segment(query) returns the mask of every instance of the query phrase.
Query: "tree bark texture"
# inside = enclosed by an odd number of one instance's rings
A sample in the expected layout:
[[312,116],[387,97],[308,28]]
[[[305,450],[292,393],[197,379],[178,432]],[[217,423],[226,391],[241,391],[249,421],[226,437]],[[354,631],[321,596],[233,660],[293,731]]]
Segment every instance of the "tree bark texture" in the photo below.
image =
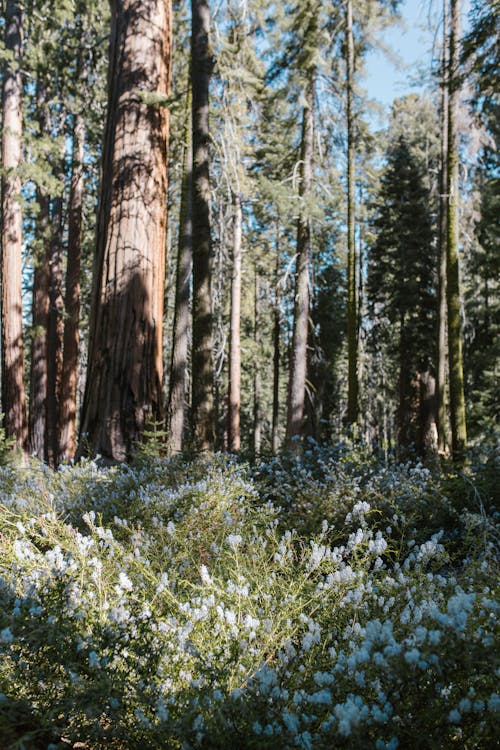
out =
[[66,460],[72,459],[76,451],[76,419],[78,376],[79,325],[80,311],[80,278],[82,217],[84,186],[83,164],[85,133],[83,119],[79,113],[74,118],[73,134],[72,167],[69,202],[68,241],[65,298],[65,309],[62,376],[60,406],[60,445],[61,457]]
[[460,306],[459,257],[459,211],[458,178],[459,157],[458,152],[458,129],[457,125],[458,113],[460,48],[459,42],[460,28],[460,0],[450,0],[450,21],[448,75],[448,141],[447,164],[447,192],[448,200],[447,223],[447,294],[450,406],[452,449],[453,459],[461,461],[467,443],[462,352],[462,340]]
[[22,229],[21,180],[19,169],[21,164],[22,122],[22,81],[21,68],[22,42],[22,5],[14,0],[7,0],[5,12],[5,49],[12,57],[5,65],[3,73],[2,100],[2,223],[1,232],[2,250],[1,267],[2,289],[2,347],[1,366],[2,384],[2,406],[6,436],[14,438],[17,447],[27,450],[28,436],[26,400],[24,380],[25,372],[23,344],[22,309]]
[[[253,412],[253,451],[255,458],[261,453],[262,432],[261,375],[259,366],[255,366],[253,380],[254,397]],[[254,342],[257,362],[259,360],[260,350],[260,333],[259,329],[260,321],[260,283],[259,270],[256,261],[255,268],[254,299]]]
[[188,113],[186,125],[183,177],[180,212],[180,223],[178,249],[172,349],[167,418],[168,447],[171,454],[182,451],[185,422],[186,402],[186,385],[188,366],[188,353],[190,318],[190,284],[192,268],[192,168],[193,160],[192,153],[191,96],[189,92],[188,99]]
[[447,23],[446,0],[443,4],[443,33],[444,37],[441,86],[442,90],[441,109],[441,159],[439,179],[439,233],[438,256],[438,330],[436,380],[436,400],[438,443],[438,452],[444,454],[447,449],[446,371],[447,357],[446,345],[447,323],[446,274],[447,204],[447,168],[448,111],[447,70],[446,46]]
[[355,126],[353,106],[354,102],[353,82],[354,78],[354,51],[352,7],[352,0],[347,0],[346,11],[346,60],[347,128],[347,235],[348,257],[347,282],[348,286],[347,319],[348,359],[348,421],[351,425],[356,423],[358,418],[358,337],[356,279],[355,211]]
[[240,449],[240,415],[241,393],[241,354],[240,331],[241,305],[241,286],[242,282],[241,273],[242,213],[241,200],[239,194],[233,193],[233,214],[232,223],[233,227],[232,258],[231,291],[229,358],[228,418],[228,451],[237,453]]
[[[46,439],[47,362],[47,342],[49,307],[50,263],[50,200],[42,188],[37,188],[36,198],[38,206],[38,213],[36,223],[36,234],[32,299],[32,327],[29,420],[29,444],[30,454],[37,456],[42,461],[47,460]],[[37,116],[41,132],[47,133],[49,129],[48,110],[46,106],[45,87],[39,83],[37,87]]]
[[215,436],[213,390],[214,378],[212,357],[213,341],[213,327],[211,293],[211,246],[210,213],[209,148],[209,83],[213,63],[209,48],[210,14],[207,0],[192,0],[191,72],[193,145],[193,321],[192,348],[192,411],[194,448],[203,451],[213,449]]
[[280,225],[278,218],[276,230],[276,255],[275,266],[274,289],[275,298],[274,309],[273,350],[273,399],[272,422],[272,452],[277,455],[279,448],[279,403],[280,371],[280,333],[281,319],[279,283],[280,267]]
[[164,97],[169,93],[171,48],[171,6],[169,0],[113,0],[108,95],[108,109],[103,156],[102,184],[98,214],[92,310],[87,378],[82,414],[81,437],[87,446],[107,459],[123,461],[131,455],[149,419],[160,419],[162,414],[162,329],[165,261],[168,123],[168,110],[154,102],[157,96]]
[[309,318],[309,263],[311,240],[311,230],[308,203],[312,186],[314,132],[314,103],[315,93],[314,72],[310,72],[306,95],[306,103],[303,114],[301,149],[301,176],[299,194],[302,204],[300,210],[297,229],[297,258],[296,262],[294,320],[290,361],[287,411],[286,442],[288,447],[292,447],[294,438],[300,437],[304,410],[307,358],[307,345]]
[[[52,199],[52,211],[51,215],[52,235],[50,244],[49,281],[49,306],[47,344],[47,384],[46,417],[47,422],[46,437],[47,456],[49,465],[55,467],[59,462],[60,457],[59,424],[62,375],[63,317],[62,269],[63,217],[63,196],[57,196]],[[59,173],[60,180],[64,182],[64,176]]]

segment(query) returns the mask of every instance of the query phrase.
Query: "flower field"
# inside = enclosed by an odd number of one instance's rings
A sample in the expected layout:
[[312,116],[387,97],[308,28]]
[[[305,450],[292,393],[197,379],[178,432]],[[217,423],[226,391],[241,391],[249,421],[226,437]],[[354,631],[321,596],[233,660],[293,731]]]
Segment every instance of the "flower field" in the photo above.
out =
[[349,446],[313,448],[300,459],[271,459],[251,467],[224,456],[189,461],[154,459],[103,471],[90,461],[54,472],[37,465],[28,471],[7,467],[0,469],[0,748],[6,750],[201,748],[353,748],[357,749],[494,748],[497,742],[500,711],[498,645],[498,545],[492,459],[486,456],[472,465],[467,475],[435,473],[417,464],[384,465],[370,455]]

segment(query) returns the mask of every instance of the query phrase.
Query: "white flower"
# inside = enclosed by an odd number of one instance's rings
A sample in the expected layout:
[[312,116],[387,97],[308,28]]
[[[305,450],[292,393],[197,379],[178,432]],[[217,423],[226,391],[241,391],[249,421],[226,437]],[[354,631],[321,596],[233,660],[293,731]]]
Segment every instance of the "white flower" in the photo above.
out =
[[242,537],[238,534],[232,534],[232,533],[227,536],[226,541],[229,546],[233,549],[235,549],[243,542]]
[[129,591],[133,589],[133,583],[124,571],[121,571],[119,575],[119,585],[121,589],[125,591]]

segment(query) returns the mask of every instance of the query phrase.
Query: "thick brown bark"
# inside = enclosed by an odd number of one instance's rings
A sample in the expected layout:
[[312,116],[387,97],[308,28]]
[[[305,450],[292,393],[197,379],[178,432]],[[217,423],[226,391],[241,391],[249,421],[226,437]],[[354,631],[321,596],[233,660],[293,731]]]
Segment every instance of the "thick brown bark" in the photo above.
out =
[[213,63],[209,49],[210,14],[207,0],[192,0],[191,75],[193,143],[193,323],[192,346],[192,414],[194,447],[199,450],[213,450],[215,436],[213,390],[214,379],[212,357],[213,346],[211,292],[210,188],[209,173],[209,83]]
[[2,406],[6,435],[14,439],[17,446],[26,451],[28,440],[27,417],[24,379],[25,373],[23,343],[22,310],[22,234],[21,177],[19,171],[21,162],[22,116],[22,78],[20,69],[22,50],[22,11],[20,3],[11,0],[7,0],[5,16],[5,49],[13,57],[4,64],[2,98],[2,225],[1,230],[2,252],[1,272],[2,286],[2,344],[1,348]]
[[231,294],[230,326],[229,357],[228,419],[228,448],[230,452],[238,452],[240,448],[240,414],[241,392],[241,354],[240,331],[241,303],[241,249],[242,227],[242,211],[240,195],[233,193],[233,232],[232,255]]
[[459,41],[460,29],[460,0],[450,0],[450,22],[448,76],[448,141],[447,164],[447,192],[448,200],[447,223],[447,291],[448,333],[450,396],[451,437],[453,459],[460,461],[463,457],[467,442],[462,355],[462,340],[460,306],[459,259],[458,172],[459,163],[458,144],[458,113],[460,45]]
[[186,402],[186,383],[188,371],[188,351],[190,320],[189,302],[190,298],[190,283],[192,267],[192,164],[191,113],[191,97],[189,93],[188,100],[188,113],[186,126],[183,177],[180,212],[180,221],[176,279],[175,304],[172,343],[172,349],[167,418],[168,447],[171,454],[182,451],[185,422]]
[[358,337],[356,279],[355,211],[355,127],[353,106],[354,100],[353,82],[354,76],[354,52],[352,6],[352,0],[347,0],[346,13],[346,75],[347,111],[347,240],[348,258],[347,281],[348,288],[347,315],[348,361],[348,411],[347,416],[349,424],[355,424],[358,418]]
[[306,95],[306,103],[303,114],[301,150],[301,178],[299,192],[301,202],[297,230],[297,258],[296,263],[294,320],[290,361],[287,412],[286,443],[288,447],[292,447],[294,438],[300,436],[304,409],[307,357],[307,346],[309,315],[309,261],[311,241],[311,232],[308,202],[312,187],[314,129],[314,103],[315,95],[314,72],[310,72]]
[[[62,269],[63,215],[63,201],[62,196],[56,196],[52,202],[52,213],[51,217],[52,235],[50,244],[49,281],[49,307],[47,341],[47,388],[46,411],[46,438],[47,458],[50,466],[55,467],[59,462],[60,455],[59,432],[59,416],[62,374],[63,316]],[[60,174],[60,179],[64,181],[64,176]]]
[[168,111],[151,101],[152,95],[165,97],[169,92],[171,45],[171,6],[169,0],[115,0],[112,4],[112,24],[108,92],[108,111],[103,152],[103,174],[98,217],[88,369],[82,414],[81,435],[84,444],[107,459],[122,461],[131,456],[148,419],[162,419],[162,338],[166,219]]
[[279,398],[280,376],[280,332],[281,320],[279,283],[280,265],[280,226],[278,217],[276,229],[276,254],[275,267],[274,290],[275,297],[274,308],[273,352],[273,400],[272,423],[272,450],[275,455],[279,449]]
[[84,141],[85,137],[84,124],[81,115],[77,114],[74,120],[73,132],[72,169],[69,202],[68,244],[66,277],[62,375],[60,409],[60,455],[65,460],[73,459],[76,451],[76,420],[77,398],[80,301],[81,234],[84,185],[83,172]]

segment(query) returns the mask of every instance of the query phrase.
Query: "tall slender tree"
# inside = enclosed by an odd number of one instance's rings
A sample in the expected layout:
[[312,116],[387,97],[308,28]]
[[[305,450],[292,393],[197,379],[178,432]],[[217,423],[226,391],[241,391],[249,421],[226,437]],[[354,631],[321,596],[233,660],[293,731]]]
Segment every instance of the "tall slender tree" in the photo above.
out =
[[209,85],[213,62],[209,46],[210,14],[207,0],[191,0],[192,13],[191,58],[193,172],[192,190],[193,246],[193,272],[192,403],[193,441],[197,450],[213,450],[215,434],[215,421],[213,395],[213,383],[214,379],[212,357],[213,341],[212,330],[211,280],[210,184],[209,175]]
[[172,338],[172,348],[167,415],[167,438],[170,452],[177,453],[182,450],[185,427],[186,397],[186,385],[188,365],[188,351],[190,327],[190,287],[192,267],[192,167],[193,161],[192,150],[191,95],[189,87],[187,99],[188,114],[186,120],[183,173],[179,223],[174,318]]
[[[38,206],[35,228],[36,239],[35,243],[32,300],[32,329],[29,416],[29,443],[30,453],[42,460],[47,460],[46,441],[47,364],[47,340],[49,311],[50,259],[50,198],[42,187],[38,186],[36,192],[36,199]],[[49,131],[48,107],[46,100],[46,86],[38,80],[36,94],[36,116],[41,133]]]
[[241,354],[240,331],[241,303],[241,259],[242,215],[241,196],[237,193],[233,193],[233,219],[231,293],[229,360],[228,418],[228,449],[233,452],[238,452],[240,448],[240,415],[241,393]]
[[131,455],[148,419],[160,419],[162,415],[162,342],[166,217],[168,112],[162,104],[168,94],[170,81],[171,37],[171,6],[169,0],[113,0],[112,17],[107,120],[103,152],[102,182],[98,216],[87,377],[82,413],[81,432],[82,442],[108,459],[122,461]]
[[68,229],[66,280],[65,289],[65,311],[63,345],[63,357],[60,402],[60,456],[67,460],[74,457],[76,450],[76,423],[78,372],[79,329],[80,311],[80,279],[83,199],[84,188],[83,169],[85,134],[83,118],[78,112],[73,118],[72,141],[72,169],[68,210],[69,214]]
[[28,434],[24,376],[25,376],[22,315],[22,234],[21,177],[20,173],[22,142],[22,101],[23,91],[21,67],[22,53],[23,18],[22,3],[12,0],[7,0],[5,11],[5,47],[8,57],[4,65],[2,87],[2,163],[1,248],[2,252],[1,265],[2,294],[1,349],[2,408],[6,435],[15,439],[16,445],[23,450],[27,449]]
[[346,0],[346,76],[347,132],[347,246],[348,256],[347,285],[348,289],[347,314],[348,364],[348,410],[347,415],[349,424],[356,424],[358,417],[358,331],[356,273],[357,269],[356,256],[355,231],[355,138],[354,97],[354,58],[353,15],[352,0]]
[[447,273],[448,348],[449,352],[450,406],[452,453],[455,460],[462,460],[467,441],[462,352],[459,267],[459,193],[458,175],[459,165],[458,140],[458,105],[460,86],[460,0],[450,0],[448,56],[448,127],[447,150],[447,194],[448,198],[446,251]]
[[443,1],[443,45],[441,71],[441,148],[439,182],[439,206],[438,267],[438,330],[436,376],[436,406],[438,441],[438,450],[442,455],[446,450],[447,444],[446,374],[447,354],[446,347],[447,325],[446,276],[447,214],[447,150],[448,128],[448,90],[446,78],[447,72],[446,42],[447,34],[447,2]]
[[312,68],[309,72],[303,114],[301,147],[299,196],[301,200],[300,212],[297,224],[297,250],[293,333],[291,346],[287,412],[286,440],[288,447],[292,446],[294,438],[300,436],[304,411],[307,358],[307,344],[309,320],[309,262],[311,246],[311,230],[308,201],[312,187],[314,139],[315,72]]

